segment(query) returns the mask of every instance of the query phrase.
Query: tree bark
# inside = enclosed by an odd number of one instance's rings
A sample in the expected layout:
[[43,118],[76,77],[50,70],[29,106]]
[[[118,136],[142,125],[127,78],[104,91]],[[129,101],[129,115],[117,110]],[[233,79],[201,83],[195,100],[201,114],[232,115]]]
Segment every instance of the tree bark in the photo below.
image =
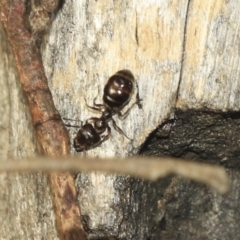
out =
[[[112,128],[111,138],[99,147],[87,152],[87,156],[103,158],[115,156],[121,158],[138,153],[141,146],[152,132],[167,120],[176,118],[183,119],[174,110],[202,109],[210,111],[239,111],[239,96],[238,92],[239,80],[238,52],[239,41],[239,4],[235,1],[208,1],[198,0],[152,1],[66,1],[58,13],[42,46],[44,66],[55,104],[62,117],[83,121],[98,114],[87,109],[84,98],[90,106],[96,96],[97,102],[102,103],[103,89],[108,78],[120,69],[130,69],[138,82],[143,108],[134,107],[127,118],[121,122],[116,116],[116,122],[133,141],[130,141]],[[93,173],[77,175],[76,183],[79,193],[78,198],[86,230],[90,239],[99,239],[105,236],[111,236],[123,239],[157,239],[161,236],[165,239],[212,239],[216,236],[226,240],[233,234],[228,231],[222,237],[216,234],[214,224],[222,224],[225,230],[227,224],[232,224],[232,232],[237,234],[238,210],[228,222],[221,221],[221,217],[200,229],[196,225],[189,223],[190,219],[200,215],[200,222],[207,221],[194,207],[195,215],[173,216],[177,207],[188,211],[185,201],[192,198],[197,202],[203,204],[199,199],[215,203],[206,210],[209,214],[215,211],[229,216],[230,212],[237,210],[237,202],[230,201],[238,196],[239,175],[237,170],[228,169],[234,181],[234,190],[224,199],[199,185],[195,186],[184,180],[177,178],[170,178],[153,184],[124,177]],[[54,219],[46,177],[41,174],[1,174],[1,185],[0,198],[2,203],[0,226],[1,237],[8,239],[58,239],[54,224]],[[36,155],[37,145],[30,122],[30,116],[18,82],[12,58],[2,33],[0,48],[0,83],[2,88],[0,113],[2,117],[1,124],[0,152],[3,159]],[[188,193],[171,205],[172,199],[176,199],[182,191]],[[75,136],[77,129],[69,128],[71,139]],[[185,231],[186,235],[181,235],[181,229]],[[233,145],[239,144],[236,139]],[[72,147],[72,154],[76,154]]]

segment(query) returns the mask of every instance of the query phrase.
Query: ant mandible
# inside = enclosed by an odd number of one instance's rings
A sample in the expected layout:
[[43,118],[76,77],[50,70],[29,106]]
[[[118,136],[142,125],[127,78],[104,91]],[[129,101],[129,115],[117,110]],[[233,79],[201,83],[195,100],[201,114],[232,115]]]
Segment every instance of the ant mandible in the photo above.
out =
[[93,106],[89,106],[86,102],[87,107],[91,109],[102,113],[101,118],[94,117],[87,119],[85,123],[81,127],[77,133],[77,135],[74,139],[74,147],[77,152],[87,151],[96,147],[100,145],[110,137],[111,133],[111,129],[109,126],[109,122],[111,121],[114,128],[116,130],[127,138],[131,140],[117,125],[113,117],[116,113],[121,120],[125,118],[129,113],[136,103],[140,109],[141,108],[140,99],[137,91],[136,100],[129,108],[124,114],[120,112],[130,101],[132,96],[134,92],[135,84],[138,88],[138,86],[133,75],[130,70],[123,69],[117,72],[112,76],[109,79],[104,88],[103,104],[99,104],[95,103],[96,97],[93,102]]

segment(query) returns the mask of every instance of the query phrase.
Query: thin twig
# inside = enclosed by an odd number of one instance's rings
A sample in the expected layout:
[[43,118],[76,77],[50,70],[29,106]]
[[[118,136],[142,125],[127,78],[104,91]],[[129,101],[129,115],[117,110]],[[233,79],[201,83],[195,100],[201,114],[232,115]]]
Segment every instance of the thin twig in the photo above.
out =
[[[118,159],[114,158],[108,159],[99,159],[72,157],[68,157],[66,158],[51,158],[23,159],[16,164],[16,161],[0,162],[0,172],[33,172],[42,171],[46,172],[57,171],[71,171],[75,172],[78,171],[84,172],[95,171],[99,172],[125,174],[153,181],[167,176],[173,174],[203,183],[213,188],[222,194],[226,193],[229,189],[230,183],[224,168],[214,165],[200,163],[170,158],[136,158]],[[60,160],[62,164],[58,164]]]
[[[12,50],[14,58],[17,68],[22,89],[27,101],[28,106],[39,145],[40,145],[42,154],[53,157],[68,155],[70,150],[70,142],[68,133],[63,123],[59,114],[54,105],[51,93],[49,89],[43,66],[39,44],[46,31],[45,26],[49,27],[50,16],[49,11],[53,11],[58,5],[58,0],[50,1],[46,0],[38,2],[43,4],[35,6],[35,1],[20,0],[16,1],[1,0],[0,5],[0,18],[2,23]],[[84,239],[84,231],[81,222],[80,211],[77,199],[77,193],[74,182],[74,177],[68,172],[63,173],[49,173],[49,180],[52,192],[52,196],[55,213],[55,218],[60,239],[65,240]]]

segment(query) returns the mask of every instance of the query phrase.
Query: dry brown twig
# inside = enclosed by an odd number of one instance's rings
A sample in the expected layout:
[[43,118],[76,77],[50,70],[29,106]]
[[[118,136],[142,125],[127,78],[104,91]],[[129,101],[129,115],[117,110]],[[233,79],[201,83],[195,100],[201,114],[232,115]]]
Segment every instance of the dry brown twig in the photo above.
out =
[[[116,173],[121,174],[125,174],[153,181],[167,176],[173,174],[203,183],[213,188],[222,194],[226,193],[229,190],[230,182],[225,170],[221,167],[213,165],[194,162],[187,161],[179,159],[167,158],[147,158],[107,159],[99,159],[72,157],[66,158],[51,158],[23,159],[16,164],[16,161],[0,162],[0,172],[16,172],[45,171],[43,172],[60,171],[87,172],[92,171],[103,172],[112,174]],[[60,160],[62,164],[58,164]]]
[[[70,150],[70,142],[68,132],[65,127],[58,112],[55,108],[44,71],[40,49],[40,44],[45,33],[50,24],[51,14],[58,6],[60,0],[46,0],[38,1],[39,5],[35,5],[35,0],[27,1],[23,0],[15,1],[2,0],[0,3],[0,19],[2,23],[13,54],[23,92],[26,98],[31,117],[38,143],[41,148],[41,154],[52,157],[68,155]],[[65,240],[84,239],[84,232],[81,221],[80,211],[77,199],[77,193],[73,176],[68,172],[62,173],[49,173],[49,181],[52,193],[52,197],[55,213],[56,225],[60,239]]]

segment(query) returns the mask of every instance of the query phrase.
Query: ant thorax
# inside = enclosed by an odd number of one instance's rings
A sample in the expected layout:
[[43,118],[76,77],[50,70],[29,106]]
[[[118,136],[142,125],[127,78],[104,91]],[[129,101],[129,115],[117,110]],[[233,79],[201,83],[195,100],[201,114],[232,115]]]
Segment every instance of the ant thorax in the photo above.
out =
[[101,120],[102,119],[104,119],[106,121],[110,121],[111,120],[113,115],[116,114],[112,111],[113,110],[108,107],[106,105],[104,109],[102,112]]

